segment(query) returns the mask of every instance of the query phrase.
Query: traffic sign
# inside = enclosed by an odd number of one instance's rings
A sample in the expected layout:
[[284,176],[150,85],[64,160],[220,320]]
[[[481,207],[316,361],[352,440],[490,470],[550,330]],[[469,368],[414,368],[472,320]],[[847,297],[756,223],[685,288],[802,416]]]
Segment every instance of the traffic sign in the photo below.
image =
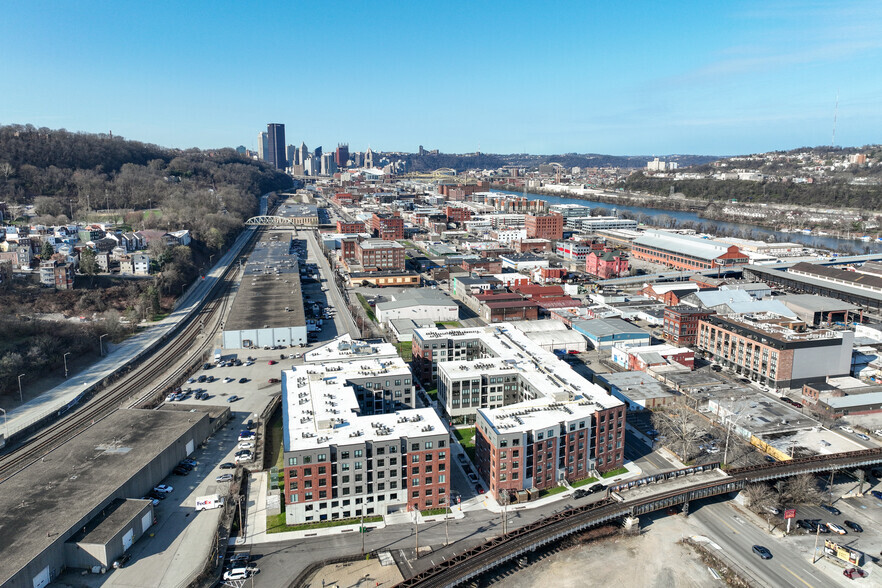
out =
[[796,509],[785,509],[784,514],[784,518],[787,519],[792,519],[796,517]]

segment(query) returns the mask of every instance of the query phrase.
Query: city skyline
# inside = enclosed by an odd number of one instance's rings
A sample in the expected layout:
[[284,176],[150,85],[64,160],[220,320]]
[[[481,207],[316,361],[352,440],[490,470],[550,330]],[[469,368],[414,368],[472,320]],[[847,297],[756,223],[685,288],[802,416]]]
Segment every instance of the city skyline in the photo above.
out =
[[[449,153],[597,153],[627,155],[696,154],[732,155],[828,144],[840,145],[855,146],[878,142],[882,131],[882,79],[867,73],[882,54],[882,5],[854,0],[832,6],[816,2],[763,3],[746,1],[719,7],[689,2],[675,10],[654,4],[565,3],[554,10],[538,10],[531,4],[470,3],[467,10],[422,4],[391,9],[386,3],[302,12],[277,2],[219,8],[204,2],[183,7],[169,2],[146,14],[136,3],[120,2],[108,8],[39,2],[7,7],[0,37],[6,80],[14,80],[0,98],[3,124],[19,123],[89,132],[107,132],[171,148],[242,146],[257,151],[257,133],[270,119],[286,123],[289,143],[333,146],[346,141],[353,150],[416,151],[419,145]],[[286,44],[311,48],[292,60]]]

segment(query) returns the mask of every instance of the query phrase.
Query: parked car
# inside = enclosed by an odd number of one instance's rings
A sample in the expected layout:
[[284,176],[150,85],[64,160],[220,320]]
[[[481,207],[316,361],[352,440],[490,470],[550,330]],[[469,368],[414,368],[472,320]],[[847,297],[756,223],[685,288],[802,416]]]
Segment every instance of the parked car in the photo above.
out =
[[855,436],[861,439],[866,441],[871,439],[867,435],[860,433],[855,433]]
[[155,490],[151,490],[147,495],[148,497],[153,498],[159,500],[163,500],[167,497],[165,493],[158,492]]
[[573,494],[573,498],[575,499],[579,499],[584,497],[588,495],[590,493],[589,492],[583,489],[580,488],[575,490]]
[[178,466],[173,469],[173,473],[176,475],[181,476],[185,476],[189,474],[190,470],[180,466]]
[[187,470],[188,472],[192,470],[194,466],[193,466],[188,463],[181,462],[175,467],[180,468]]
[[142,500],[149,500],[153,503],[152,504],[154,507],[159,505],[160,503],[160,499],[156,498],[153,497],[148,495],[143,497],[142,496]]
[[268,365],[274,365],[278,362],[274,360],[269,360],[268,363]]
[[480,494],[484,494],[484,490],[479,483],[475,485],[475,490],[477,494],[482,495]]
[[235,402],[241,398],[236,395],[232,395],[226,399],[229,404]]
[[831,522],[827,522],[826,525],[831,531],[840,535],[844,535],[848,533],[844,528],[837,524]]
[[246,427],[254,436],[253,429],[256,428],[256,424],[253,419],[249,419],[246,424]]
[[849,433],[853,433],[855,431],[850,427],[845,425],[841,425],[839,428],[844,431]]
[[153,488],[154,491],[159,493],[166,494],[170,493],[173,491],[173,487],[169,485],[163,484],[161,484]]
[[234,379],[230,377],[226,377],[223,379],[223,383],[230,383],[234,381]]
[[113,562],[112,566],[115,570],[123,567],[131,560],[131,553],[125,553],[120,556]]
[[470,472],[467,477],[468,477],[469,481],[473,483],[478,483],[478,479],[476,475],[472,472]]
[[832,514],[836,516],[837,516],[841,515],[841,511],[837,508],[830,505],[822,504],[820,506]]
[[237,455],[235,459],[238,462],[252,461],[254,458],[252,453],[251,452],[247,452],[241,455]]
[[222,469],[235,469],[236,467],[235,463],[229,462],[225,462],[220,464],[219,468]]
[[867,572],[857,567],[843,570],[843,575],[849,579],[864,578],[868,576],[868,572]]
[[273,384],[278,383],[281,381],[277,378],[269,378],[268,383]]
[[255,445],[253,442],[249,441],[243,441],[238,444],[238,448],[241,449],[253,449]]
[[754,545],[752,549],[755,554],[759,555],[763,559],[771,559],[772,555],[770,551],[766,547],[758,545]]
[[233,480],[233,474],[227,473],[220,475],[216,477],[216,482],[220,483],[223,482],[228,482]]
[[882,491],[873,490],[872,489],[871,494],[878,499],[882,500]]
[[854,521],[846,520],[845,519],[844,524],[848,527],[853,531],[859,533],[863,532],[863,527]]
[[238,383],[243,384],[248,382],[248,378],[243,377],[238,380]]

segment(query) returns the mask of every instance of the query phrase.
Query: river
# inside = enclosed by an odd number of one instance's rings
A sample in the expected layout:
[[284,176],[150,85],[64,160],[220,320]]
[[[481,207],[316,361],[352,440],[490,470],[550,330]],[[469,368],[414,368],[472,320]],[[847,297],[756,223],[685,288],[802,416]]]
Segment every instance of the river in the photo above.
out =
[[853,254],[861,254],[882,252],[882,243],[874,242],[864,242],[853,239],[841,239],[831,236],[821,236],[799,233],[791,233],[778,231],[757,225],[713,220],[701,217],[694,212],[669,210],[647,207],[612,204],[581,199],[514,192],[494,189],[492,192],[527,198],[529,200],[543,200],[550,204],[576,204],[590,208],[600,208],[610,211],[626,211],[636,214],[644,214],[654,219],[663,215],[674,220],[679,224],[689,221],[702,224],[711,232],[713,227],[717,227],[717,231],[748,239],[767,240],[771,237],[773,241],[799,243],[809,247]]

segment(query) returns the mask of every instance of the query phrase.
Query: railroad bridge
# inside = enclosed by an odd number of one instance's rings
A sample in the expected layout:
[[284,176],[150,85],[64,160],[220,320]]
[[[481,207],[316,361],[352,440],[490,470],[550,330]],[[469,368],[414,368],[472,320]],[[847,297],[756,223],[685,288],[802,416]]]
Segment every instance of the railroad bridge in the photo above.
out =
[[564,511],[511,531],[446,560],[398,584],[399,588],[422,587],[453,587],[482,575],[502,564],[524,556],[551,543],[610,521],[648,513],[683,504],[685,513],[690,501],[739,491],[747,484],[799,475],[854,469],[882,463],[882,449],[870,449],[852,452],[796,459],[722,471],[719,462],[671,471],[611,486],[607,497],[597,502]]

